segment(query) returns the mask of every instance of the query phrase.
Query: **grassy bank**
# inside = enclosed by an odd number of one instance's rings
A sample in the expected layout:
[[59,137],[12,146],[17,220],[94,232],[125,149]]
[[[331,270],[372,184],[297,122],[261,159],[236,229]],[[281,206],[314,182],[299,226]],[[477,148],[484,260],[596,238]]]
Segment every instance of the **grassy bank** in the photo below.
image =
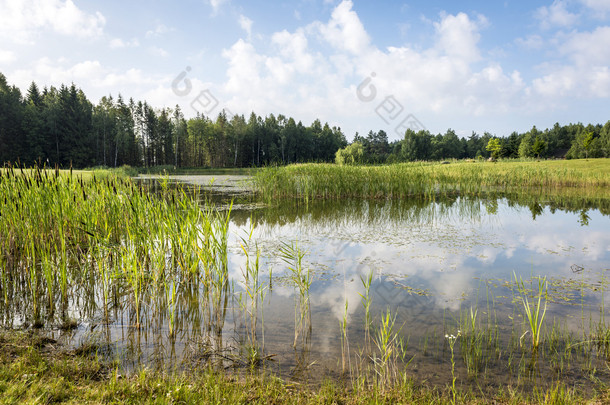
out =
[[458,161],[447,164],[433,163],[407,163],[378,166],[340,166],[332,164],[307,164],[263,169],[254,174],[257,191],[267,199],[280,198],[303,198],[307,199],[320,198],[400,198],[416,195],[431,195],[438,192],[449,191],[458,191],[468,193],[477,193],[490,190],[505,191],[527,188],[532,190],[566,188],[592,189],[607,190],[610,186],[610,158],[590,160],[548,161],[532,161],[472,162]]
[[[415,384],[410,380],[403,381],[391,388],[382,390],[374,386],[358,389],[348,389],[335,382],[326,382],[317,387],[306,387],[283,382],[276,378],[262,374],[247,374],[238,376],[207,369],[187,373],[161,374],[145,370],[125,376],[113,364],[102,364],[96,359],[95,350],[87,349],[63,350],[52,340],[33,333],[2,331],[0,335],[0,403],[5,404],[38,403],[175,403],[244,404],[248,403],[269,404],[374,404],[392,404],[399,403],[422,404],[448,404],[455,399],[450,390],[437,389]],[[586,399],[561,384],[552,388],[524,395],[508,387],[500,388],[493,397],[481,395],[471,391],[456,391],[455,403],[474,404],[496,403],[501,404],[523,404],[527,403],[556,404],[605,403],[610,400],[610,394],[606,392],[593,393]]]

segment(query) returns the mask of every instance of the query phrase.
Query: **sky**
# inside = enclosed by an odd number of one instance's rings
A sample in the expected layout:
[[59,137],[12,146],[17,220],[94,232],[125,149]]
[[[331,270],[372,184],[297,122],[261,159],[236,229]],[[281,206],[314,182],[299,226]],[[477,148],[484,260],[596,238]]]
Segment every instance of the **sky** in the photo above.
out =
[[610,0],[500,1],[412,1],[294,0],[273,2],[256,0],[127,0],[0,0],[0,72],[24,92],[34,80],[40,87],[74,83],[96,104],[103,95],[146,101],[157,109],[179,105],[187,118],[201,113],[214,118],[223,110],[230,114],[286,115],[309,125],[315,118],[341,128],[349,141],[357,133],[385,130],[390,140],[401,139],[406,128],[425,129],[438,134],[453,128],[460,137],[485,131],[504,137],[514,131],[525,132],[535,125],[539,129],[571,123],[604,123],[610,119]]

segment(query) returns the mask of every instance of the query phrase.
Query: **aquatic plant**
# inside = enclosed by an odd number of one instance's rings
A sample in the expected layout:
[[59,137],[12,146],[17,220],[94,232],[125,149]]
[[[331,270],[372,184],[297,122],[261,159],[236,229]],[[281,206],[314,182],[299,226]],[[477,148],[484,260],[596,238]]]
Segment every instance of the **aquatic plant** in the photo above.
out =
[[288,266],[290,273],[289,279],[291,283],[296,289],[298,293],[298,297],[295,301],[295,330],[293,348],[297,346],[298,337],[305,335],[305,341],[311,332],[311,313],[309,295],[309,291],[312,283],[311,274],[309,267],[305,269],[303,263],[305,252],[299,249],[297,241],[291,244],[283,242],[279,250],[279,256]]
[[523,310],[529,329],[526,333],[530,332],[531,338],[532,348],[534,352],[537,350],[540,343],[540,338],[542,330],[542,326],[547,308],[547,302],[546,298],[547,288],[546,277],[541,278],[537,277],[538,285],[537,301],[530,303],[525,285],[521,278],[517,279],[516,273],[514,275],[515,279],[515,283],[519,292]]

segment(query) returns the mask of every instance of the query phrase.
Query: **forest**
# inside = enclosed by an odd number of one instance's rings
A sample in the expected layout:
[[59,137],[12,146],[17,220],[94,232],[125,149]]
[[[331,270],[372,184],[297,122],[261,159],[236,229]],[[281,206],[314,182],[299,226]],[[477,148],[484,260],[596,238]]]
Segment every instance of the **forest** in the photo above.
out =
[[155,109],[145,101],[124,100],[121,95],[104,97],[94,105],[76,85],[40,88],[33,81],[24,95],[0,73],[0,163],[17,162],[29,166],[40,161],[52,166],[83,168],[97,166],[116,167],[124,165],[143,167],[170,165],[177,167],[253,167],[304,162],[325,162],[377,164],[407,161],[476,158],[581,158],[610,157],[610,120],[604,124],[572,124],[539,130],[535,127],[524,133],[514,132],[506,136],[472,133],[469,137],[461,138],[450,128],[443,134],[432,134],[426,130],[415,132],[407,129],[404,139],[390,142],[385,132],[371,130],[364,136],[357,133],[350,144],[339,127],[331,127],[316,120],[308,126],[282,114],[262,117],[252,112],[248,118],[243,115],[228,116],[223,110],[216,118],[200,115],[186,119],[180,107]]

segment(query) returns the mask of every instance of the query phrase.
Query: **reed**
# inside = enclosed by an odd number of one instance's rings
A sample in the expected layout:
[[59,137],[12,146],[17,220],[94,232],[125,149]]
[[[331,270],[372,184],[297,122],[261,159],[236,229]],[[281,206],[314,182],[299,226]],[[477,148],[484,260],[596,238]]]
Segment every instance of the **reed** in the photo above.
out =
[[547,286],[546,277],[541,278],[537,278],[538,289],[537,296],[537,300],[530,303],[525,285],[525,284],[521,278],[518,279],[515,273],[515,283],[519,292],[525,319],[529,328],[525,333],[529,332],[531,335],[532,351],[536,352],[540,343],[540,338],[542,330],[542,326],[547,308],[547,301],[546,297],[547,291]]
[[371,348],[371,338],[370,334],[371,324],[371,318],[370,314],[371,304],[372,300],[370,294],[370,290],[372,283],[373,275],[373,271],[370,271],[367,277],[360,276],[361,282],[364,288],[364,293],[359,293],[361,298],[365,316],[364,334],[364,348],[365,352],[369,352]]
[[[240,300],[240,305],[243,312],[249,319],[249,325],[246,329],[247,339],[247,346],[249,349],[249,358],[250,364],[255,365],[259,364],[264,355],[264,337],[262,347],[259,347],[257,331],[259,308],[259,304],[264,302],[265,293],[268,287],[261,282],[260,277],[260,249],[257,244],[253,242],[253,233],[256,226],[253,221],[247,237],[241,237],[240,247],[246,259],[245,267],[241,268],[245,293],[245,300]],[[252,247],[254,243],[254,254],[251,253]],[[262,318],[263,311],[262,305],[260,310]],[[264,323],[261,330],[264,336]]]
[[[379,326],[375,331],[373,341],[378,351],[373,354],[372,360],[373,360],[377,384],[381,387],[389,387],[398,381],[400,381],[401,371],[406,355],[407,344],[401,336],[402,326],[397,327],[396,322],[396,314],[392,315],[389,309],[381,317],[381,322]],[[412,357],[404,366],[406,368],[413,359]]]
[[303,164],[264,168],[255,173],[254,182],[257,192],[269,201],[280,198],[299,198],[309,201],[319,198],[388,198],[395,199],[418,195],[432,197],[441,192],[459,192],[463,194],[476,194],[492,190],[503,191],[534,190],[551,190],[559,188],[573,188],[589,192],[593,189],[607,197],[610,184],[610,159],[599,159],[594,162],[578,161],[558,161],[526,162],[509,161],[494,163],[482,163],[454,162],[448,165],[420,162],[395,164],[378,166],[341,166],[330,164]]
[[294,286],[298,293],[298,297],[295,301],[295,331],[293,347],[296,348],[299,335],[303,337],[303,343],[307,340],[311,332],[311,313],[309,296],[309,292],[312,282],[310,268],[305,269],[303,263],[305,252],[300,249],[297,242],[290,244],[283,242],[279,250],[279,256],[288,266],[290,272],[289,281]]

